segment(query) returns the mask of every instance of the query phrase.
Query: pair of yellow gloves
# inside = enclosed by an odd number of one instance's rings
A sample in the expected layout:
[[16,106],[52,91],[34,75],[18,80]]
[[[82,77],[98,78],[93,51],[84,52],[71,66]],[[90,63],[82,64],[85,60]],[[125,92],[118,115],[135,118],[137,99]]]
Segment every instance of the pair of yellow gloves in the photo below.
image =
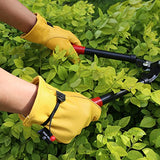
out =
[[[89,99],[82,95],[78,93],[74,92],[69,92],[66,91],[62,92],[65,96],[65,101],[61,102],[54,114],[51,121],[51,125],[48,121],[45,127],[49,129],[56,138],[57,141],[63,143],[69,143],[76,135],[80,134],[82,129],[90,124],[91,121],[95,121],[99,119],[101,112],[101,108],[96,104]],[[66,50],[66,57],[70,54],[75,54],[74,59],[71,59],[72,62],[75,63],[79,60],[78,56],[75,50],[73,49],[72,44],[81,45],[80,41],[76,37],[74,34],[57,26],[52,27],[48,25],[45,19],[38,14],[37,15],[37,21],[29,33],[22,35],[22,39],[23,38],[32,42],[42,44],[49,48],[49,49],[54,50],[57,45],[62,49]],[[22,118],[24,126],[30,126],[33,124],[43,124],[49,117],[57,104],[57,96],[56,94],[59,90],[53,87],[48,84],[39,76],[34,79],[32,83],[38,85],[38,90],[36,98],[31,110],[30,114],[26,117],[20,115],[21,120]],[[72,52],[70,52],[70,48],[72,48]]]

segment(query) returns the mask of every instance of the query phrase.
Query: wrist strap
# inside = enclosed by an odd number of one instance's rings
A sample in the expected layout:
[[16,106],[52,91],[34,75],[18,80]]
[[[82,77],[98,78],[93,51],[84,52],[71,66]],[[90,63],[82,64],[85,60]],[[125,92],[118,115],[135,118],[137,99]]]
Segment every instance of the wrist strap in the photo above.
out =
[[58,91],[56,91],[57,101],[57,102],[52,112],[48,118],[42,125],[43,126],[47,125],[50,120],[50,122],[49,129],[51,127],[51,123],[52,119],[58,108],[60,104],[60,103],[65,101],[65,94],[62,93]]

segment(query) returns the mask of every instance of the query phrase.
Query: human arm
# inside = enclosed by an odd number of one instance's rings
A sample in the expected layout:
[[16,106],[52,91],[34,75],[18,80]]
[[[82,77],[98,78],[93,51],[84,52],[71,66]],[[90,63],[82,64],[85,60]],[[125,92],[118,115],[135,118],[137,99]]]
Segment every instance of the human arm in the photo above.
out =
[[[35,78],[32,83],[27,82],[16,77],[7,72],[0,68],[0,90],[0,111],[5,111],[13,113],[18,113],[23,121],[23,125],[29,126],[33,124],[41,124],[45,122],[52,112],[57,102],[56,91],[59,90],[49,85],[40,77]],[[20,13],[24,12],[22,5],[19,9],[18,15],[12,13],[16,12],[17,6],[16,4],[20,5],[17,0],[5,0],[6,3],[11,1],[10,5],[7,5],[7,15],[4,16],[6,7],[3,3],[4,1],[0,0],[0,20],[6,23],[15,27],[25,33],[27,33],[22,37],[33,42],[43,44],[49,48],[54,49],[56,45],[59,45],[60,49],[66,49],[69,55],[68,51],[72,45],[70,44],[80,44],[80,41],[70,32],[62,29],[56,26],[52,27],[48,25],[45,19],[38,14],[36,16],[36,23],[34,24],[29,19],[30,15],[26,14],[21,17]],[[95,121],[99,119],[101,111],[100,107],[95,104],[89,99],[80,94],[72,92],[63,92],[66,96],[66,100],[60,105],[55,114],[52,121],[51,126],[51,131],[56,137],[57,141],[64,143],[69,143],[76,135],[80,134],[81,130],[85,127],[89,125],[91,121]],[[28,27],[23,31],[23,23]],[[49,129],[49,125],[48,123],[44,126]],[[11,4],[15,2],[13,6]],[[37,39],[39,41],[34,41]],[[25,19],[25,22],[22,21]],[[15,8],[12,10],[11,8]]]
[[37,90],[37,86],[28,82],[25,81],[11,74],[4,70],[5,69],[0,68],[0,107],[0,111],[4,111],[13,113],[17,113],[25,115],[27,115],[29,114],[34,102],[36,96]]
[[32,42],[44,45],[45,46],[52,50],[54,50],[56,46],[59,46],[60,50],[66,50],[66,56],[69,56],[69,59],[74,63],[75,63],[79,62],[79,58],[77,54],[72,45],[73,44],[77,45],[81,45],[81,43],[77,37],[71,32],[67,30],[61,28],[57,26],[52,27],[48,25],[46,20],[38,14],[34,14],[24,6],[17,0],[0,0],[0,21],[2,21],[10,25],[23,32],[25,33],[21,36],[21,37]]
[[0,0],[0,21],[4,22],[25,33],[28,33],[32,28],[35,25],[36,21],[36,15],[34,14],[23,5],[17,0]]
[[[95,121],[99,119],[101,112],[101,108],[89,99],[78,93],[72,92],[60,91],[56,88],[53,87],[48,84],[40,77],[35,78],[32,83],[27,82],[11,74],[0,68],[0,111],[6,111],[12,113],[18,113],[25,126],[30,126],[33,124],[37,124],[42,125],[48,118],[51,114],[55,107],[57,102],[57,97],[56,92],[58,91],[64,94],[65,98],[64,102],[60,103],[60,105],[52,118],[51,129],[52,134],[56,137],[57,141],[64,143],[69,143],[76,135],[80,134],[81,130],[90,124],[91,121]],[[44,126],[49,129],[49,123],[46,123]]]

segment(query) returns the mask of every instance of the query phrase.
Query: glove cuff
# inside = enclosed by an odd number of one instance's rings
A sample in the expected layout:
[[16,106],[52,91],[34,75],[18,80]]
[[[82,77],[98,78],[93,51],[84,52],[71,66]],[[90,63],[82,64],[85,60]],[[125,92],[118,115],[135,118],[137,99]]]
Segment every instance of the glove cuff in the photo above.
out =
[[46,40],[45,37],[47,36],[42,36],[49,30],[46,28],[50,27],[48,28],[52,27],[48,25],[46,20],[42,17],[41,18],[40,14],[36,13],[37,20],[36,23],[30,31],[26,34],[22,34],[21,37],[22,38],[32,42],[41,44],[45,45]]
[[55,89],[46,83],[45,82],[39,75],[38,77],[34,78],[32,82],[34,84],[38,85],[38,90],[36,98],[31,110],[30,114],[26,117],[22,116],[24,115],[19,115],[20,119],[23,121],[23,125],[26,126],[31,126],[33,124],[40,124],[40,125],[44,123],[48,118],[52,112],[56,104],[57,99],[56,98],[56,93],[57,89]]

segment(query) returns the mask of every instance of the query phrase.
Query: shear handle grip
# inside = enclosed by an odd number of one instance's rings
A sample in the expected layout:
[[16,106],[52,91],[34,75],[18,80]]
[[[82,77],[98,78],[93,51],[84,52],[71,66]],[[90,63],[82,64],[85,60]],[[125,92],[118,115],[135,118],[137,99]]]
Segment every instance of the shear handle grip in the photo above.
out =
[[111,59],[120,60],[127,61],[132,63],[136,63],[138,66],[142,66],[142,64],[146,61],[136,58],[136,55],[130,55],[118,53],[110,52],[103,50],[88,48],[87,48],[83,46],[73,45],[73,47],[76,51],[79,54],[92,55],[92,57],[95,53],[98,57],[110,58]]
[[95,103],[101,107],[105,104],[106,104],[114,100],[123,96],[128,93],[130,92],[126,90],[121,90],[121,91],[115,94],[112,92],[111,92],[99,97],[96,97],[92,99],[91,100]]
[[83,46],[73,45],[73,47],[76,51],[78,54],[85,54],[85,47]]

